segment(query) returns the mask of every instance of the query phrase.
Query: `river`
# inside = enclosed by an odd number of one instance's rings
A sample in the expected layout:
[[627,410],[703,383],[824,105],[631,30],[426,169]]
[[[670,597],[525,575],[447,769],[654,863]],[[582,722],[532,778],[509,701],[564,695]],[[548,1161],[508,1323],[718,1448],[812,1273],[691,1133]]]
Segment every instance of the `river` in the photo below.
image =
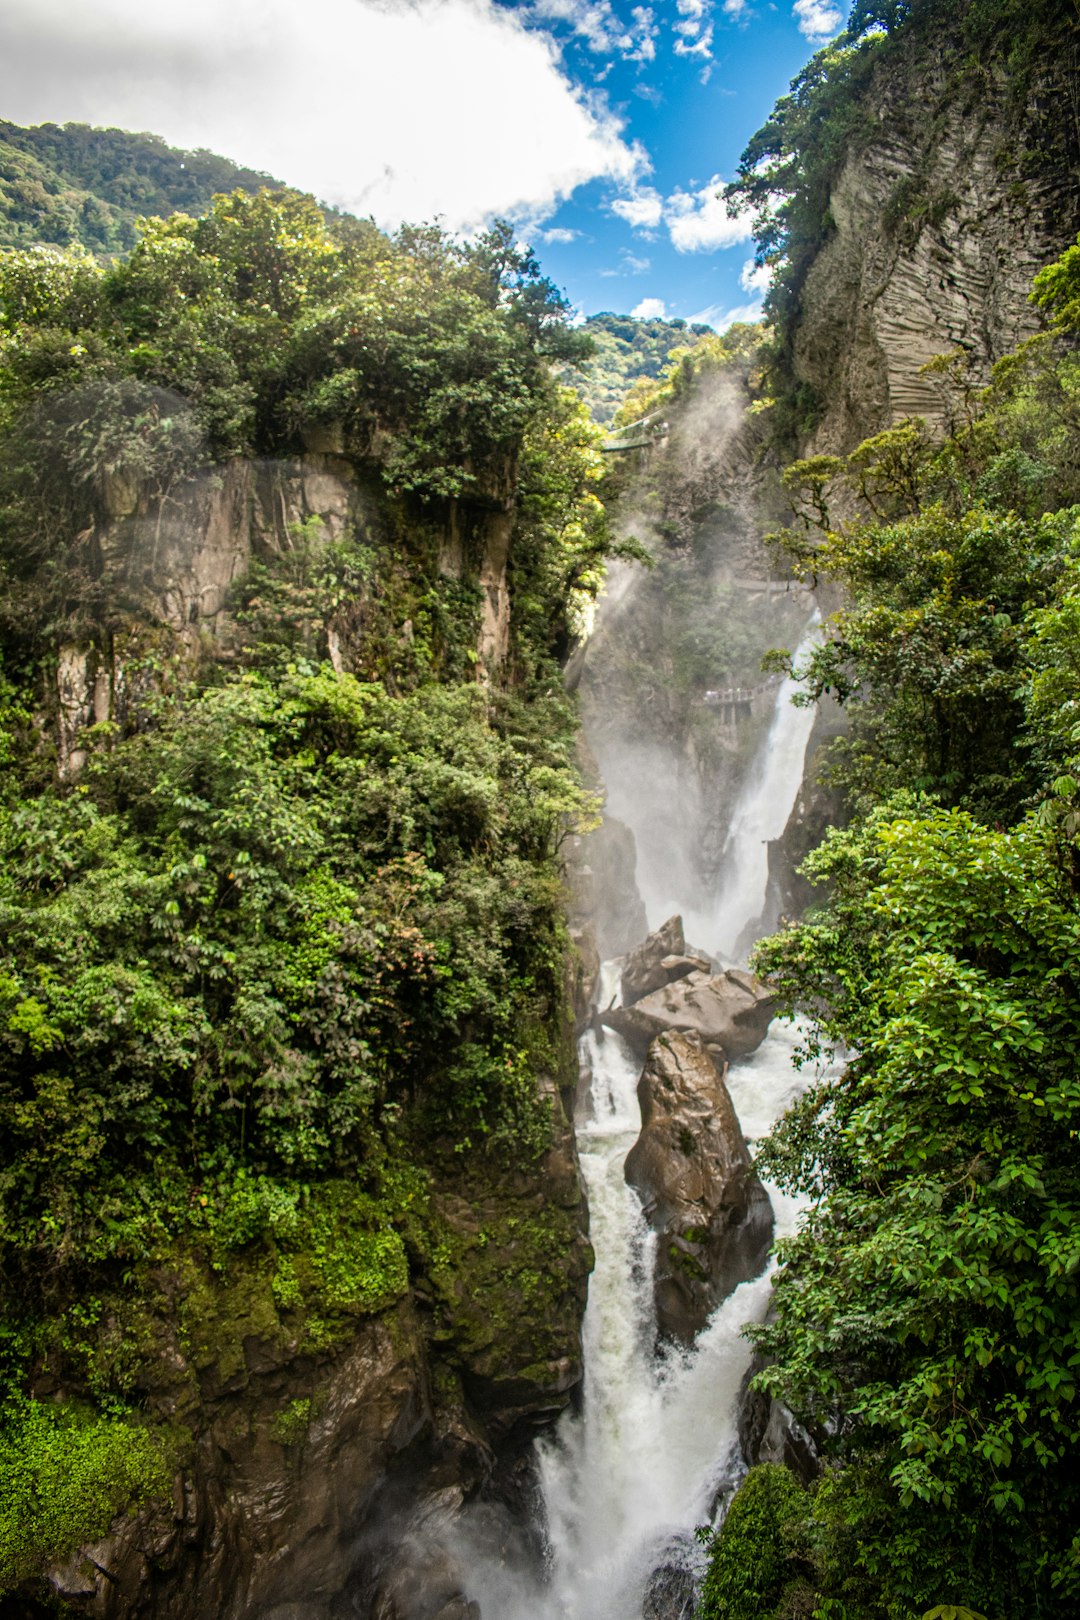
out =
[[[703,1556],[693,1530],[711,1517],[722,1488],[738,1477],[737,1396],[752,1354],[740,1328],[762,1316],[769,1298],[770,1272],[742,1285],[720,1305],[690,1350],[657,1344],[652,1273],[654,1242],[637,1195],[624,1181],[623,1163],[641,1128],[636,1090],[641,1064],[615,1031],[592,1029],[583,1036],[580,1059],[591,1079],[588,1104],[576,1126],[596,1258],[584,1323],[585,1380],[581,1409],[567,1413],[553,1434],[537,1444],[547,1561],[543,1577],[466,1553],[470,1595],[486,1620],[641,1620],[645,1603],[658,1620],[681,1620],[692,1611],[692,1586]],[[765,907],[768,840],[781,834],[800,789],[813,712],[793,705],[794,683],[787,679],[778,690],[771,723],[733,812],[716,894],[676,894],[649,905],[650,928],[665,920],[660,911],[682,910],[688,939],[726,961],[744,953]],[[767,1131],[803,1084],[792,1058],[798,1031],[775,1022],[759,1051],[729,1069],[728,1086],[745,1135],[751,1143]],[[770,1187],[778,1237],[791,1230],[798,1213],[795,1203]],[[603,968],[597,1001],[606,1007],[619,988],[617,963]]]

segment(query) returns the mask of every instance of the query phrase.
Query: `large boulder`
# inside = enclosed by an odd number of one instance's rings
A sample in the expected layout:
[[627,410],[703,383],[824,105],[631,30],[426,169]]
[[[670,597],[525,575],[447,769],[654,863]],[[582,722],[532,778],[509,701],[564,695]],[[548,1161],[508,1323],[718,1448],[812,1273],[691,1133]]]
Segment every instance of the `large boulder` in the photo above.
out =
[[752,1054],[764,1038],[778,1001],[774,994],[750,973],[733,968],[715,975],[696,970],[656,990],[630,1005],[603,1011],[602,1021],[620,1033],[643,1055],[655,1039],[667,1030],[698,1034],[705,1045],[730,1060]]
[[627,1006],[693,972],[710,972],[709,960],[687,952],[681,915],[669,919],[624,957],[621,970],[620,987],[622,1003]]
[[750,1155],[722,1075],[695,1032],[668,1031],[652,1042],[638,1088],[642,1114],[642,1131],[626,1159],[625,1177],[642,1197],[647,1219],[659,1235],[655,1274],[656,1313],[662,1334],[691,1344],[718,1304],[742,1282],[761,1274],[772,1243],[773,1220],[769,1199],[751,1166]]
[[762,1463],[782,1464],[805,1484],[809,1484],[821,1474],[820,1456],[813,1438],[782,1402],[750,1386],[754,1375],[762,1370],[764,1362],[756,1357],[743,1382],[739,1400],[738,1431],[741,1452],[747,1467],[755,1467]]

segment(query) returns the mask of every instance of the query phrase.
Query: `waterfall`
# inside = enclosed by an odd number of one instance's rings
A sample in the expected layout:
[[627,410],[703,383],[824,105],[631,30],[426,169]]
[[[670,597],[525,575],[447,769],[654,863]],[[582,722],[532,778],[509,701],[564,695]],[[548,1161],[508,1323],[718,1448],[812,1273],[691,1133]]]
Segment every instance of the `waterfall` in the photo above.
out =
[[[718,1309],[692,1349],[656,1355],[652,1284],[653,1235],[623,1174],[623,1162],[641,1127],[636,1091],[640,1062],[616,1032],[589,1032],[582,1041],[592,1072],[592,1117],[579,1127],[578,1142],[596,1258],[585,1319],[585,1386],[581,1413],[566,1413],[553,1435],[538,1444],[538,1461],[550,1555],[544,1581],[463,1554],[471,1575],[467,1590],[490,1620],[639,1620],[650,1576],[658,1566],[676,1561],[692,1571],[701,1557],[692,1531],[710,1518],[717,1492],[731,1473],[736,1447],[736,1396],[752,1355],[741,1326],[763,1316],[771,1286],[769,1273],[739,1287]],[[764,1133],[799,1090],[791,1059],[797,1032],[787,1025],[771,1034],[757,1053],[729,1074],[732,1097],[749,1133]],[[798,1205],[770,1187],[779,1237],[792,1230]]]
[[[735,804],[723,853],[723,863],[716,895],[703,905],[692,902],[682,908],[687,936],[729,962],[744,956],[747,937],[763,914],[768,876],[768,842],[782,836],[795,803],[802,780],[806,750],[816,713],[812,707],[797,707],[793,700],[800,687],[790,674],[779,687],[767,739]],[[794,664],[797,669],[817,643],[820,619],[816,611],[796,653]]]
[[[663,1568],[686,1594],[704,1556],[692,1533],[712,1515],[719,1490],[737,1474],[737,1395],[752,1354],[740,1328],[765,1313],[771,1285],[770,1272],[741,1286],[720,1305],[692,1348],[656,1348],[653,1296],[654,1235],[645,1221],[639,1199],[624,1180],[624,1161],[641,1128],[637,1089],[641,1063],[617,1033],[593,1028],[581,1040],[582,1066],[591,1078],[588,1108],[576,1131],[596,1260],[584,1323],[585,1380],[581,1412],[568,1412],[536,1449],[548,1551],[544,1578],[481,1555],[463,1525],[458,1551],[484,1620],[640,1620],[653,1572]],[[769,735],[733,817],[719,901],[694,915],[692,938],[730,950],[764,908],[767,873],[766,839],[780,835],[799,791],[812,713],[792,707],[793,681],[780,687]],[[730,1068],[727,1085],[745,1134],[751,1143],[769,1129],[802,1087],[792,1059],[799,1029],[775,1025],[755,1055]],[[799,1205],[770,1186],[778,1238],[793,1230]],[[603,970],[598,1000],[606,1007],[618,990],[617,968],[609,962]],[[671,1615],[690,1611],[677,1597]]]

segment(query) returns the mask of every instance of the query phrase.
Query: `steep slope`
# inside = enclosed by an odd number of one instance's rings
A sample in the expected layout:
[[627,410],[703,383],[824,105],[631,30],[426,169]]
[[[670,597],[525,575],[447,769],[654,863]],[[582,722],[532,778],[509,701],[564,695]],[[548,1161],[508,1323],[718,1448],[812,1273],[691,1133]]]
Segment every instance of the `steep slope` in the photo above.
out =
[[[552,291],[502,231],[462,249],[429,230],[389,238],[326,218],[308,198],[223,197],[203,220],[175,216],[114,267],[36,250],[0,259],[0,503],[2,1043],[0,1581],[11,1616],[59,1601],[85,1614],[172,1617],[365,1614],[394,1570],[410,1507],[447,1510],[500,1477],[507,1491],[533,1431],[567,1404],[580,1377],[580,1324],[590,1249],[564,1099],[574,1087],[572,963],[561,913],[560,840],[590,811],[572,770],[573,716],[559,694],[552,649],[606,542],[592,489],[600,462],[583,408],[549,379],[574,346]],[[428,1613],[422,1589],[391,1612]]]
[[636,383],[658,379],[674,350],[691,348],[712,329],[698,325],[689,325],[681,319],[643,319],[606,312],[587,317],[581,329],[592,341],[595,351],[578,372],[568,375],[567,380],[582,396],[597,422],[608,423],[620,409],[628,392]]
[[0,120],[0,247],[25,247],[40,243],[64,247],[78,242],[94,253],[116,254],[130,251],[137,239],[136,221],[141,217],[204,212],[214,195],[235,190],[284,189],[273,178],[206,151],[189,152],[171,148],[157,136],[76,124],[47,124],[26,128]]
[[760,237],[764,253],[781,261],[768,308],[778,332],[777,392],[806,451],[840,453],[903,416],[920,415],[940,427],[957,406],[955,380],[922,370],[936,355],[961,353],[970,387],[986,384],[993,363],[1038,328],[1028,297],[1033,276],[1080,228],[1080,129],[1076,99],[1080,54],[1075,10],[1063,0],[1032,7],[967,0],[913,0],[913,4],[856,5],[851,33],[816,56],[748,147],[733,195],[772,212]]

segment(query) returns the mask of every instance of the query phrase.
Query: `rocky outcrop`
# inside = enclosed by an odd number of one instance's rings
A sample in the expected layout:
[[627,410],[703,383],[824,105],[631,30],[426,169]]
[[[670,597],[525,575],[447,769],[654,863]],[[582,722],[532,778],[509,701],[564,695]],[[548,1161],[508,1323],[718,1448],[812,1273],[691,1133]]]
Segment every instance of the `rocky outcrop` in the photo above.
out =
[[460,1562],[444,1543],[451,1537],[461,1501],[460,1492],[450,1490],[426,1504],[414,1515],[409,1532],[388,1563],[388,1567],[377,1574],[370,1620],[481,1620],[480,1606],[466,1597],[465,1574]]
[[747,1375],[739,1400],[738,1433],[741,1453],[748,1468],[768,1462],[784,1465],[807,1485],[822,1471],[819,1454],[812,1438],[784,1404],[763,1392],[749,1387],[753,1374],[761,1368],[757,1362]]
[[[78,1603],[79,1612],[101,1617],[166,1616],[194,1620],[227,1620],[302,1605],[306,1620],[325,1620],[339,1596],[350,1559],[348,1547],[387,1468],[413,1443],[436,1426],[422,1368],[420,1324],[415,1310],[405,1302],[394,1312],[359,1326],[351,1344],[339,1357],[290,1355],[259,1331],[242,1335],[239,1356],[223,1355],[174,1387],[177,1420],[197,1426],[194,1462],[177,1475],[171,1505],[119,1519],[110,1536],[48,1573],[55,1594]],[[484,1451],[477,1435],[471,1442],[471,1467],[482,1468]],[[188,1371],[182,1353],[174,1350],[173,1373]],[[226,1386],[208,1396],[217,1380]]]
[[749,1056],[763,1041],[778,1001],[774,994],[750,973],[733,968],[715,975],[695,970],[627,1007],[611,1008],[601,1013],[603,1023],[615,1029],[643,1053],[665,1030],[696,1034],[705,1046],[722,1060]]
[[397,1620],[475,1620],[445,1549],[445,1528],[477,1494],[494,1488],[529,1451],[534,1433],[567,1406],[581,1378],[581,1324],[592,1257],[570,1128],[559,1112],[556,1144],[536,1166],[447,1163],[432,1166],[433,1189],[424,1219],[433,1248],[415,1260],[411,1285],[392,1307],[336,1325],[330,1345],[276,1305],[266,1271],[218,1276],[193,1255],[183,1273],[157,1276],[162,1303],[145,1407],[192,1437],[177,1469],[172,1500],[117,1519],[107,1537],[46,1573],[52,1595],[96,1620],[352,1620],[377,1614]]
[[[257,463],[240,458],[188,479],[163,495],[152,497],[131,479],[112,479],[104,490],[102,518],[83,538],[96,567],[96,587],[109,605],[107,620],[83,640],[60,646],[57,657],[56,698],[60,775],[76,776],[87,758],[79,734],[97,723],[125,724],[167,672],[182,679],[201,659],[235,657],[232,594],[254,560],[301,558],[346,536],[377,550],[386,540],[388,501],[371,473],[337,449],[323,448],[296,459]],[[509,652],[510,600],[507,577],[514,511],[508,483],[501,481],[469,502],[447,503],[441,531],[436,524],[434,569],[453,579],[475,578],[481,598],[477,629],[477,671],[481,679],[496,678]],[[341,671],[362,664],[367,612],[363,599],[327,611],[319,653]],[[397,627],[406,641],[413,635],[411,621]]]
[[625,956],[621,965],[620,996],[624,1006],[637,1002],[651,993],[693,972],[709,972],[711,964],[707,958],[687,954],[682,918],[677,915],[668,920]]
[[593,943],[601,959],[606,960],[628,952],[647,931],[646,912],[636,885],[636,847],[633,832],[616,818],[606,816],[601,824],[585,836],[575,835],[567,842],[567,858],[572,926],[581,928],[589,924]]
[[642,1113],[642,1132],[626,1159],[626,1180],[642,1195],[646,1216],[659,1237],[655,1269],[655,1292],[658,1327],[663,1334],[690,1344],[718,1304],[740,1283],[759,1274],[766,1262],[772,1239],[772,1213],[769,1199],[751,1167],[750,1156],[722,1074],[696,1035],[673,1031],[660,1036],[651,1046],[638,1090]]
[[812,389],[823,411],[806,453],[846,453],[863,439],[902,417],[923,416],[931,425],[944,423],[957,402],[954,382],[921,369],[936,356],[961,351],[974,387],[987,382],[992,364],[1038,328],[1038,319],[1027,299],[1035,272],[1060,253],[1080,228],[1080,195],[1076,192],[1075,44],[1044,58],[1022,87],[1007,60],[1008,36],[977,61],[960,31],[937,17],[906,28],[901,49],[884,48],[860,101],[858,130],[828,200],[832,230],[805,277],[794,341],[794,378]]

